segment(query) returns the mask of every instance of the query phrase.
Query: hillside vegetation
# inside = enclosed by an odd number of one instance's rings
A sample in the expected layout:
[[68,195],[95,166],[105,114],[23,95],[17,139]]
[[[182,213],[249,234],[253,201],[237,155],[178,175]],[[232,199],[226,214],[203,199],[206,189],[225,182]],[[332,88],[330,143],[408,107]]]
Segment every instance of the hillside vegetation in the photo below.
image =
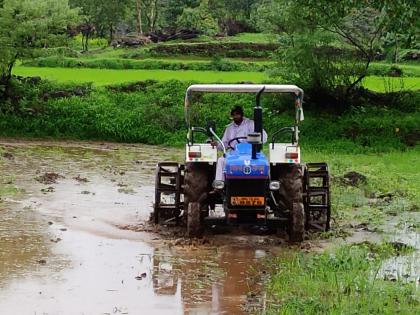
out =
[[[184,143],[186,131],[184,123],[183,100],[186,88],[193,82],[167,81],[168,82],[146,81],[133,84],[96,88],[89,85],[52,85],[46,82],[34,83],[22,83],[16,86],[24,95],[19,97],[18,107],[12,107],[1,115],[0,129],[3,136],[47,137],[108,140],[154,144],[180,145]],[[365,104],[338,115],[333,110],[319,109],[316,104],[307,103],[305,110],[306,118],[302,125],[302,145],[306,148],[337,150],[349,152],[356,151],[387,151],[393,149],[403,149],[416,144],[419,133],[420,112],[411,112],[418,107],[418,94],[407,93],[389,98],[393,103],[385,106]],[[195,98],[193,117],[197,125],[204,126],[207,120],[216,120],[220,134],[228,121],[230,109],[233,105],[242,105],[246,110],[247,115],[251,117],[254,100],[253,95],[203,94]],[[265,127],[270,133],[281,127],[293,125],[294,110],[293,101],[288,96],[278,97],[265,95],[263,104],[265,111]]]

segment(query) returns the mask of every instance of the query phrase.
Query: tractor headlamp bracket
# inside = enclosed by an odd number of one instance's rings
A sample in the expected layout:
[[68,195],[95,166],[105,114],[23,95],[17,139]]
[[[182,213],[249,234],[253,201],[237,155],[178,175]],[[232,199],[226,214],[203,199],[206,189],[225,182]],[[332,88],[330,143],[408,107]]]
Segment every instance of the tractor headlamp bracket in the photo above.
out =
[[272,191],[276,191],[280,189],[280,182],[278,181],[271,181],[269,184],[269,189]]

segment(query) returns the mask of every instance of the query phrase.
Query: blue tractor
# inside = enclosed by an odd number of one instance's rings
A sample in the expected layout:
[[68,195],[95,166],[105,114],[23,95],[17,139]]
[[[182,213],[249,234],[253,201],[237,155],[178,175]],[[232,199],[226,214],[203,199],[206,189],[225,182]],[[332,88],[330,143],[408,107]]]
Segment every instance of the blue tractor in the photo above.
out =
[[[214,84],[210,85],[192,85],[187,90],[185,100],[185,115],[188,128],[185,163],[162,162],[157,165],[154,210],[153,216],[156,224],[185,224],[186,234],[191,237],[201,236],[205,226],[226,225],[245,225],[278,228],[286,228],[290,240],[294,242],[302,241],[307,230],[328,231],[330,224],[330,200],[328,167],[326,163],[302,163],[299,142],[299,124],[303,117],[302,103],[303,99],[303,91],[295,85]],[[256,130],[245,137],[231,139],[227,149],[215,131],[215,122],[210,122],[204,127],[191,126],[190,111],[193,92],[228,93],[256,93],[253,122]],[[272,134],[266,151],[267,155],[263,152],[263,122],[260,98],[263,93],[287,93],[293,95],[296,109],[295,124],[291,127],[282,127]],[[212,144],[213,140],[217,141],[225,159],[223,180],[215,180],[215,176],[218,153],[217,147]],[[197,133],[203,133],[212,140],[201,144],[195,141]],[[214,209],[223,208],[222,215],[216,215]],[[289,142],[276,142],[286,136]],[[230,144],[237,142],[235,146]]]

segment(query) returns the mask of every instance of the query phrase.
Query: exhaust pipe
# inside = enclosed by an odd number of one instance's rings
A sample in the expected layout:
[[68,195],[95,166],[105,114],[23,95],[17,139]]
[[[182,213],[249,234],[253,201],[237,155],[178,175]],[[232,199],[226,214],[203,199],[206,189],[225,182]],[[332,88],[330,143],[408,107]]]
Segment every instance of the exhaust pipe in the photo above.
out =
[[[262,112],[262,108],[260,104],[260,100],[261,96],[265,89],[265,85],[257,94],[256,99],[256,104],[254,108],[254,132],[256,133],[260,133],[261,135],[261,144],[263,141],[263,127]],[[252,159],[256,159],[256,154],[261,151],[263,145],[259,144],[252,144]]]

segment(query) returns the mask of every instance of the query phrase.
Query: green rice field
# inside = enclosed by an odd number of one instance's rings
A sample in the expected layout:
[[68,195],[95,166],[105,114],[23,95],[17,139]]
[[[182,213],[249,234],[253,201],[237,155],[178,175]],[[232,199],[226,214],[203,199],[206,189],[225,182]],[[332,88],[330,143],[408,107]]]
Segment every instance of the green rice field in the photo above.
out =
[[240,82],[244,81],[258,83],[268,79],[264,73],[254,72],[229,72],[207,71],[181,71],[159,70],[122,70],[100,69],[83,69],[61,68],[29,67],[17,66],[14,71],[14,75],[29,76],[38,76],[42,78],[60,82],[73,82],[77,83],[84,82],[92,82],[96,85],[99,86],[146,80],[155,80],[162,81],[175,79],[177,80],[202,82],[206,83],[215,82]]
[[[14,75],[29,76],[39,76],[42,78],[59,82],[73,82],[77,83],[86,82],[92,82],[97,86],[147,80],[155,80],[162,81],[175,79],[185,81],[194,81],[206,83],[217,82],[233,83],[238,82],[248,82],[259,83],[270,79],[266,74],[259,72],[230,72],[208,71],[181,71],[159,70],[124,70],[102,69],[85,69],[33,67],[16,66],[14,70]],[[363,83],[366,88],[380,92],[386,92],[404,90],[416,90],[420,89],[420,78],[414,77],[395,78],[389,77],[370,76],[365,79]]]
[[379,92],[396,92],[404,90],[420,90],[420,77],[390,77],[372,76],[368,76],[363,82],[363,86],[371,90]]

